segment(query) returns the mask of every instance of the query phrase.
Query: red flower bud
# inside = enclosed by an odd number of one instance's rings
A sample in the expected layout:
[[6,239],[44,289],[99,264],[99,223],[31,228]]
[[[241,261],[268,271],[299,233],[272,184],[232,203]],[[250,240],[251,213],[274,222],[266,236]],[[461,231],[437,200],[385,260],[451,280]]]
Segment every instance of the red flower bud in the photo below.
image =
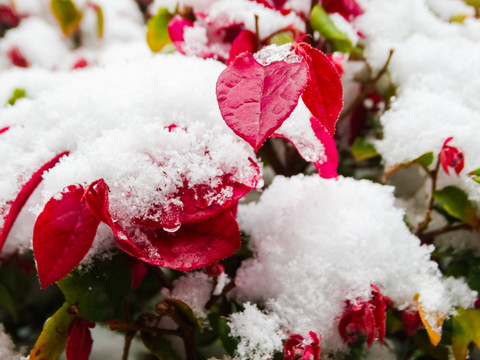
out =
[[455,147],[450,146],[446,145],[454,138],[450,137],[445,140],[439,155],[442,166],[447,175],[449,175],[449,167],[454,168],[455,172],[458,176],[464,167],[464,155],[462,151]]
[[206,274],[210,277],[217,277],[220,275],[224,272],[224,266],[220,264],[214,263],[206,267]]
[[319,345],[321,338],[314,332],[310,331],[309,334],[311,339],[312,340],[308,341],[298,334],[291,335],[285,343],[284,352],[284,360],[319,360],[321,352],[321,349]]

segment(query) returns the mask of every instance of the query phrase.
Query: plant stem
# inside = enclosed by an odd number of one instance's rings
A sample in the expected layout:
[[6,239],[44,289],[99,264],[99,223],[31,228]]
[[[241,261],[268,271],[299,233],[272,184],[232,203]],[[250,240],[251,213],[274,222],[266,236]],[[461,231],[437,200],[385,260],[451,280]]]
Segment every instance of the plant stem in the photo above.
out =
[[222,291],[219,295],[212,295],[206,304],[205,307],[207,310],[211,308],[216,302],[216,301],[222,297],[236,286],[235,280],[231,280],[227,285],[226,284]]
[[416,235],[419,236],[426,230],[431,220],[431,213],[433,209],[434,201],[434,193],[436,189],[437,179],[440,166],[440,160],[438,157],[435,169],[427,173],[430,177],[431,181],[431,192],[428,206],[425,212],[424,220],[419,223],[416,231]]
[[357,95],[357,96],[351,104],[341,112],[337,122],[339,122],[350,115],[357,106],[363,102],[366,97],[373,91],[377,83],[381,77],[385,74],[387,70],[393,54],[395,50],[391,49],[389,53],[388,59],[382,68],[373,79],[368,82],[360,94]]
[[111,330],[115,330],[131,332],[143,332],[153,334],[171,335],[178,336],[182,336],[181,331],[177,329],[165,329],[159,328],[140,325],[132,323],[120,322],[116,322],[112,323],[109,323],[108,326]]
[[255,26],[256,44],[256,51],[260,50],[261,46],[261,42],[259,32],[259,16],[256,14],[254,14],[255,22]]

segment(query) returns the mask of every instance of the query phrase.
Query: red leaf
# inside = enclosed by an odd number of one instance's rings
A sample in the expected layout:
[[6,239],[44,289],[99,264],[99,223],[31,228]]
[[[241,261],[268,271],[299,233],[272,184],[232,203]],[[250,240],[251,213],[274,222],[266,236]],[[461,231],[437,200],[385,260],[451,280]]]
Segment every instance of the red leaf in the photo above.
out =
[[1,134],[9,130],[10,127],[8,125],[7,127],[1,128],[0,129],[0,134]]
[[329,60],[327,56],[318,50],[313,48],[308,43],[295,43],[295,50],[296,54],[302,56],[308,65],[309,71],[309,76],[306,88],[302,95],[302,98],[305,104],[311,112],[313,116],[319,120],[321,124],[325,126],[333,137],[335,130],[335,124],[343,105],[343,90],[340,77],[333,63]]
[[66,356],[67,360],[88,360],[91,350],[93,342],[91,335],[90,329],[96,325],[77,316],[72,322],[66,347]]
[[330,13],[334,13],[334,12],[338,13],[348,20],[351,20],[357,16],[363,14],[363,10],[361,8],[357,3],[356,0],[322,0],[322,5],[326,12]]
[[206,221],[182,225],[176,232],[167,232],[160,228],[143,226],[136,224],[121,224],[118,218],[113,220],[108,208],[108,187],[104,181],[100,179],[90,185],[87,191],[86,198],[88,204],[97,217],[108,224],[112,229],[118,247],[132,256],[138,259],[148,263],[178,270],[185,271],[201,268],[231,255],[240,247],[240,234],[236,220],[229,209]]
[[31,65],[29,63],[17,47],[14,47],[8,51],[7,55],[13,65],[18,67],[27,68]]
[[227,61],[227,66],[240,54],[246,51],[252,53],[256,50],[257,42],[256,34],[249,30],[243,29],[235,39],[232,44],[231,49],[229,53],[229,57]]
[[172,18],[167,27],[168,32],[171,40],[175,47],[180,53],[185,54],[183,50],[184,36],[185,27],[192,27],[193,23],[186,19],[177,15]]
[[70,185],[61,194],[61,199],[57,200],[55,196],[50,199],[36,221],[33,233],[33,248],[42,289],[65,276],[74,269],[87,253],[91,246],[100,223],[89,208],[84,199],[85,189],[79,185]]
[[307,79],[307,67],[304,62],[294,63],[288,63],[280,61],[264,66],[258,63],[250,53],[242,53],[220,75],[216,85],[217,98],[222,116],[229,127],[239,136],[245,140],[257,151],[263,143],[288,117],[297,105],[299,97],[303,92]]
[[317,170],[320,176],[327,179],[332,178],[337,178],[338,174],[336,170],[338,165],[339,158],[335,142],[332,136],[327,130],[316,118],[312,117],[310,121],[313,130],[318,139],[321,141],[325,149],[325,153],[327,160],[322,163],[317,162],[313,163]]
[[[43,173],[54,167],[62,157],[68,155],[70,152],[63,152],[42,166],[39,170],[34,173],[29,181],[25,184],[17,195],[15,199],[11,204],[9,210],[5,211],[5,209],[0,209],[0,213],[7,213],[4,217],[4,223],[3,227],[0,231],[0,252],[16,219],[29,197],[41,182]],[[6,127],[1,132],[7,131],[10,128]]]

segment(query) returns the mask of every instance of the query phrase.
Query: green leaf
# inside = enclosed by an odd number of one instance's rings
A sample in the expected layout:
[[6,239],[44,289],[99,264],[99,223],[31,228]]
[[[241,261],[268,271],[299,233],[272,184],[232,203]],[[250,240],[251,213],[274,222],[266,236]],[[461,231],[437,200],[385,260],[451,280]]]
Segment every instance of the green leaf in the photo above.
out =
[[432,164],[434,160],[434,156],[433,152],[428,152],[413,160],[413,162],[418,164],[425,168],[427,168]]
[[70,304],[75,304],[78,308],[80,315],[88,321],[99,322],[107,321],[114,317],[115,312],[117,308],[123,301],[130,289],[131,283],[131,269],[126,260],[123,254],[118,253],[109,260],[100,259],[96,259],[93,264],[86,269],[80,271],[76,269],[62,279],[57,282],[57,284],[65,296],[66,301]]
[[462,360],[466,359],[468,346],[472,341],[480,348],[480,310],[472,309],[466,309],[459,308],[457,311],[457,315],[453,316],[452,350],[456,360]]
[[69,36],[78,30],[83,15],[77,8],[75,4],[72,0],[51,0],[51,8],[54,16],[59,24],[62,31],[64,35]]
[[238,342],[238,340],[230,336],[230,332],[231,330],[227,322],[226,318],[221,317],[219,320],[219,335],[225,349],[229,355],[233,356],[237,348]]
[[448,214],[458,219],[475,228],[478,227],[478,220],[475,209],[469,200],[467,194],[462,190],[454,186],[448,186],[440,190],[435,191],[433,195],[435,200],[439,203]]
[[310,18],[310,23],[313,29],[317,31],[324,37],[329,40],[334,48],[334,50],[346,53],[350,52],[353,46],[351,41],[346,34],[339,30],[326,12],[321,5],[315,5],[312,10]]
[[15,302],[12,296],[9,291],[4,285],[0,284],[0,307],[4,308],[11,314],[15,321],[19,320],[18,319],[17,313],[16,311]]
[[480,168],[478,168],[472,171],[467,174],[469,176],[475,181],[478,183],[480,183]]
[[8,101],[8,104],[12,106],[15,104],[18,99],[24,98],[26,97],[26,93],[24,89],[18,88],[16,88],[13,92],[13,93],[11,97]]
[[475,8],[476,9],[480,9],[480,0],[463,0],[466,4]]
[[375,157],[379,155],[376,150],[373,144],[369,143],[365,138],[361,137],[357,137],[354,142],[351,148],[351,152],[356,161],[360,161],[368,159]]
[[171,43],[171,40],[169,36],[167,27],[170,20],[171,20],[172,16],[166,8],[160,8],[157,14],[150,19],[147,25],[147,29],[146,38],[148,44],[150,48],[153,52],[158,52],[162,50],[166,45]]
[[271,44],[275,44],[279,46],[282,45],[289,43],[293,43],[294,41],[293,37],[291,36],[289,32],[280,32],[274,36],[268,41],[270,45]]
[[46,322],[41,333],[30,354],[29,360],[56,360],[62,353],[66,346],[70,324],[76,315],[69,311],[70,305],[65,302],[62,307],[50,318]]
[[160,360],[178,360],[179,358],[177,354],[173,348],[170,341],[158,334],[151,334],[142,332],[141,337],[143,342],[148,350]]

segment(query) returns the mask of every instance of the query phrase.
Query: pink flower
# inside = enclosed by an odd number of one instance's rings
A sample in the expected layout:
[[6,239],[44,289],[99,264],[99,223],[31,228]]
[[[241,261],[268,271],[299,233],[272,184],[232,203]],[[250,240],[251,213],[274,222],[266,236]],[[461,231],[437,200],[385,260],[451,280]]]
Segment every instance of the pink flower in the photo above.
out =
[[454,137],[450,137],[445,140],[439,155],[441,163],[443,168],[447,175],[449,175],[449,167],[454,168],[455,172],[458,176],[464,167],[464,156],[463,152],[458,149],[458,148],[447,145]]
[[321,352],[321,349],[319,345],[321,338],[314,332],[310,331],[309,333],[311,340],[309,341],[305,339],[301,335],[297,334],[291,335],[285,343],[284,352],[284,360],[319,360]]
[[345,342],[352,343],[356,342],[359,338],[366,337],[368,349],[376,338],[382,343],[385,335],[385,312],[391,301],[388,297],[384,297],[376,286],[371,285],[372,289],[372,298],[368,301],[357,301],[355,304],[348,300],[346,302],[346,308],[340,320],[339,327],[339,331],[341,336]]

